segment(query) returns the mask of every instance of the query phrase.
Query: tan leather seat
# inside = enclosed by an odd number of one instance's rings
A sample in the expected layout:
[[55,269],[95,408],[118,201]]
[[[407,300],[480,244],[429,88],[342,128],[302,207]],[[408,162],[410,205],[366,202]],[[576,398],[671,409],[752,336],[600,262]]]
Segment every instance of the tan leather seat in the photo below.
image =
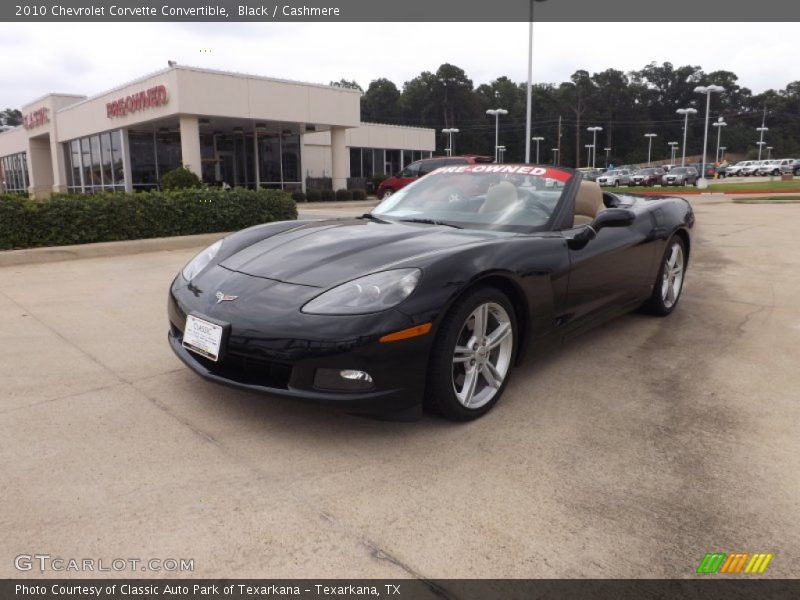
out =
[[496,212],[513,207],[518,202],[517,189],[511,182],[505,181],[500,181],[489,188],[486,195],[486,199],[479,211],[481,213],[492,212]]
[[575,199],[575,207],[574,226],[578,226],[590,223],[604,207],[601,187],[596,182],[586,181],[581,181],[580,186]]

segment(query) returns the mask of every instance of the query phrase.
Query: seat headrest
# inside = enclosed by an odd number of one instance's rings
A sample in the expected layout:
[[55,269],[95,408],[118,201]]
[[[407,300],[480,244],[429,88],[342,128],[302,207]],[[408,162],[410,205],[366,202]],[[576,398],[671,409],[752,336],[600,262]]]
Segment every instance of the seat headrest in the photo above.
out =
[[484,203],[481,207],[480,212],[494,212],[503,210],[515,204],[518,200],[516,187],[510,182],[506,181],[500,181],[489,188],[486,195],[486,199]]
[[575,215],[579,216],[590,217],[592,220],[604,206],[601,187],[596,182],[586,181],[581,181],[580,186],[575,199]]

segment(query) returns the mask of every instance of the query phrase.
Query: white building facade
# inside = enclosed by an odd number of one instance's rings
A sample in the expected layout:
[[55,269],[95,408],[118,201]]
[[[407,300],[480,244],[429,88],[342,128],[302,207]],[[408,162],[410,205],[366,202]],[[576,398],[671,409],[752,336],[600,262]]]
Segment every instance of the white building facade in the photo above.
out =
[[6,192],[26,193],[43,198],[54,192],[69,191],[91,193],[101,190],[137,191],[158,188],[161,174],[180,166],[191,169],[207,184],[295,190],[305,189],[306,177],[330,177],[334,189],[346,188],[348,177],[362,178],[380,173],[395,174],[411,161],[431,155],[435,145],[435,131],[431,129],[360,123],[360,93],[356,90],[175,65],[90,98],[67,94],[48,94],[23,106],[23,126],[0,133],[0,180]]

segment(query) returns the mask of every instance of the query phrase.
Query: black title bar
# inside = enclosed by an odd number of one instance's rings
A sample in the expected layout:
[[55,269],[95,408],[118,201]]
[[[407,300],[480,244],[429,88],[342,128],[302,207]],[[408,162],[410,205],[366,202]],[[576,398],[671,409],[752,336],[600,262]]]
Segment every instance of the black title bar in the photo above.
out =
[[751,22],[800,21],[800,3],[783,0],[759,0],[756,11],[752,2],[743,0],[671,0],[667,3],[650,0],[314,0],[267,0],[263,2],[238,0],[87,0],[4,0],[0,5],[0,22],[190,22],[194,21],[271,22],[529,22],[532,14],[534,22],[693,22]]
[[705,578],[676,580],[585,580],[428,580],[412,579],[378,580],[337,579],[331,580],[229,580],[143,579],[139,580],[105,579],[40,579],[0,580],[0,597],[4,600],[143,600],[177,599],[186,600],[363,600],[377,598],[400,600],[487,600],[492,599],[515,600],[712,600],[784,600],[800,598],[800,580],[775,580],[713,575]]

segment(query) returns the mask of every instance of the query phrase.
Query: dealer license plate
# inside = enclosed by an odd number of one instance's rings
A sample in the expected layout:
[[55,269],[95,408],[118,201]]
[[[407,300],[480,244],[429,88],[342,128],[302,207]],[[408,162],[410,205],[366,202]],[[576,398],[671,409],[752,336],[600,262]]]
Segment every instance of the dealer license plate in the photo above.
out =
[[189,350],[213,361],[218,361],[220,350],[222,340],[223,328],[219,325],[209,322],[192,315],[188,315],[184,332],[183,341],[182,345]]

